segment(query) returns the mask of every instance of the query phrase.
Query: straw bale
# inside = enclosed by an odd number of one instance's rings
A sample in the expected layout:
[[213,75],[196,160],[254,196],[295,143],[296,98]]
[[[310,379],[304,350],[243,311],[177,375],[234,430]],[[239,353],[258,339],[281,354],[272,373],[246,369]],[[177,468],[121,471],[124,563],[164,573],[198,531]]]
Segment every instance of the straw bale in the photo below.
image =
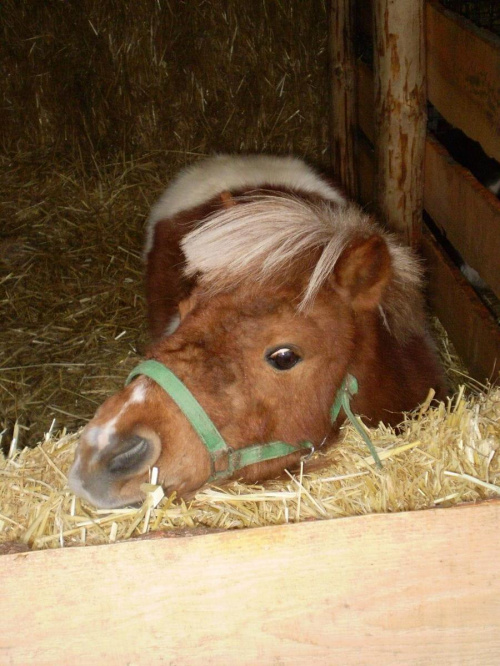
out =
[[344,427],[341,442],[326,452],[316,452],[310,472],[304,467],[282,479],[256,485],[231,482],[223,487],[211,486],[201,489],[190,502],[180,501],[173,495],[166,498],[154,478],[144,487],[147,497],[141,506],[114,510],[98,510],[71,494],[66,485],[67,472],[73,458],[78,432],[47,435],[44,442],[34,449],[26,448],[0,460],[0,492],[3,499],[0,515],[0,542],[24,544],[35,549],[109,543],[161,530],[174,531],[180,528],[203,528],[232,529],[356,515],[378,512],[398,512],[484,500],[500,496],[500,388],[490,388],[481,392],[466,394],[463,386],[452,399],[431,408],[426,403],[417,413],[408,416],[398,433],[382,424],[369,432],[384,465],[379,471],[356,430],[350,425]]

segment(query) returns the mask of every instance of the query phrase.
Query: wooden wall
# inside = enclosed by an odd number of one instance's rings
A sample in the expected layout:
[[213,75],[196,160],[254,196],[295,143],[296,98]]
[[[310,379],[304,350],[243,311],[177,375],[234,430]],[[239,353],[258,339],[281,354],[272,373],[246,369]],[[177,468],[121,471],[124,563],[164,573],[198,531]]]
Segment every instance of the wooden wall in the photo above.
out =
[[[425,44],[427,91],[428,100],[447,121],[481,144],[486,153],[500,162],[500,39],[447,10],[433,0],[425,2]],[[426,135],[423,161],[423,207],[440,231],[471,267],[475,269],[499,299],[500,297],[500,201],[474,178],[467,169],[456,163],[432,135]],[[429,288],[432,307],[446,328],[457,350],[474,377],[481,381],[500,377],[500,328],[493,317],[424,224],[419,244],[429,264]],[[354,158],[358,177],[356,189],[363,203],[376,204],[378,196],[376,191],[377,171],[376,156],[388,148],[380,145],[380,123],[375,120],[375,87],[373,67],[358,59],[354,64],[355,74],[355,130],[356,136]],[[358,24],[367,35],[373,32],[368,3],[363,3],[363,11],[357,16]],[[411,167],[418,172],[418,164],[411,163]]]

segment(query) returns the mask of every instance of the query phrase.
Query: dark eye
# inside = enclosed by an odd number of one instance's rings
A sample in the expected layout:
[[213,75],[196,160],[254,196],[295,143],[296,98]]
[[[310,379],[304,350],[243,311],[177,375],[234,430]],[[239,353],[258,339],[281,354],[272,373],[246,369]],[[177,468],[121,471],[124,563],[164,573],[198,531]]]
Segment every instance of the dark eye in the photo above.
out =
[[294,367],[297,363],[301,361],[301,358],[297,352],[288,347],[281,347],[271,351],[266,354],[266,360],[271,366],[278,370],[289,370]]

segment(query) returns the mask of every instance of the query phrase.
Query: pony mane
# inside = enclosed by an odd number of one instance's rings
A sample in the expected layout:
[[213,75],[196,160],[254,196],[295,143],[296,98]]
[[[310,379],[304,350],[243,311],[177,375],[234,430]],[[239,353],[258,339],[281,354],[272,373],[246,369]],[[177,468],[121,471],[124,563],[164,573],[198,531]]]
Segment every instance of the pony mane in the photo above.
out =
[[200,283],[212,294],[219,293],[247,282],[251,283],[282,279],[286,281],[287,267],[311,251],[319,252],[319,258],[311,273],[299,305],[299,310],[305,310],[312,302],[334,269],[339,257],[351,241],[378,233],[385,239],[392,259],[392,276],[385,290],[379,312],[386,326],[397,338],[404,338],[411,332],[422,332],[424,319],[415,315],[422,306],[420,291],[422,284],[422,271],[419,262],[410,249],[399,244],[394,236],[385,232],[354,204],[349,202],[336,203],[332,202],[316,203],[307,202],[291,195],[260,195],[239,197],[238,204],[216,212],[183,238],[182,247],[186,258],[185,273],[189,278],[198,275]]
[[231,191],[255,189],[264,186],[277,186],[290,190],[300,190],[336,202],[343,202],[344,198],[340,191],[323,178],[316,170],[300,159],[292,156],[257,155],[247,154],[236,155],[228,154],[219,154],[199,161],[182,170],[172,181],[152,209],[146,225],[146,234],[144,256],[148,254],[152,246],[155,226],[159,220],[175,216],[179,212],[193,208],[206,202],[224,190]]

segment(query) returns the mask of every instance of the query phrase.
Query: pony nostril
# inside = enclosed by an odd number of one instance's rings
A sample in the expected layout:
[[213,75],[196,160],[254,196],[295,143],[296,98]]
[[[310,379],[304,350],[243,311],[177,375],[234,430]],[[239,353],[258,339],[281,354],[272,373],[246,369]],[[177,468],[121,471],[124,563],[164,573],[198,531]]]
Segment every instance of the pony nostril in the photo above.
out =
[[124,473],[135,472],[147,465],[154,463],[154,456],[156,448],[153,442],[146,438],[138,435],[133,435],[121,441],[120,451],[109,460],[108,469],[111,473]]

